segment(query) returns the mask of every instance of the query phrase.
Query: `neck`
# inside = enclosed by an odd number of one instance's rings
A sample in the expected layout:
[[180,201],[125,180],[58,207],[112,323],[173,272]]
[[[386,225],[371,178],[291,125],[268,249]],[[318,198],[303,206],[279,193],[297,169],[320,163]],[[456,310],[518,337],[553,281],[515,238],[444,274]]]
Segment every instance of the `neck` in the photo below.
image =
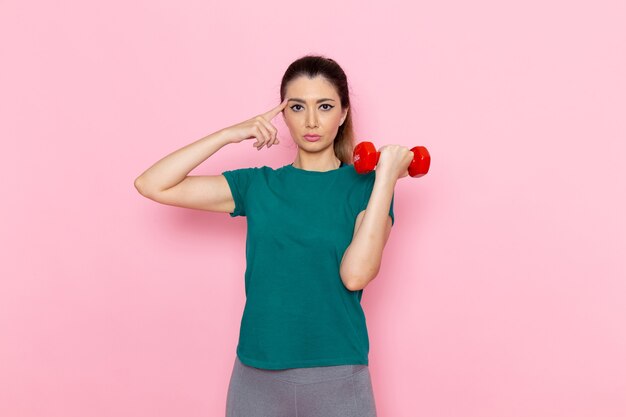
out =
[[339,168],[341,164],[341,160],[339,159],[333,154],[331,158],[304,158],[299,155],[296,159],[292,165],[297,168],[312,171],[321,171],[319,172],[327,171]]

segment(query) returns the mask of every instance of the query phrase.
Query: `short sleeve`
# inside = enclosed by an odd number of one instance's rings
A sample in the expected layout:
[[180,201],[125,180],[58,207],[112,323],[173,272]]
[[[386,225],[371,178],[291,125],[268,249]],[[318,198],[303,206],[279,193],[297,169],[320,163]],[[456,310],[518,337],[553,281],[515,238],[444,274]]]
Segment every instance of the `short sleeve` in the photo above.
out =
[[[359,212],[366,209],[373,189],[375,178],[375,171],[371,171],[371,173],[365,175],[370,175],[366,182],[365,190],[361,206]],[[395,190],[394,190],[391,201],[389,211],[389,215],[392,221],[392,227],[395,221],[394,211],[393,210],[395,194]]]
[[233,199],[235,204],[235,208],[233,212],[228,214],[232,217],[239,216],[246,216],[246,198],[250,187],[255,177],[261,168],[255,167],[252,168],[244,168],[232,170],[229,170],[222,172],[226,179],[230,188]]

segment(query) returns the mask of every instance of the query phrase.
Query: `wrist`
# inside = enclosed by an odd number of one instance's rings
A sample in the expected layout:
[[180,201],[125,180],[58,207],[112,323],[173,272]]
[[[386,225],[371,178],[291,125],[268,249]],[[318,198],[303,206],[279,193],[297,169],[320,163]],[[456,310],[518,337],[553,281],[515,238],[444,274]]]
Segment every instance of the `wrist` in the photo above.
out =
[[224,128],[215,132],[216,141],[219,143],[220,147],[228,144],[235,143],[235,141],[232,134],[229,130],[228,128]]
[[376,170],[375,177],[375,182],[378,183],[389,184],[393,186],[394,186],[398,179],[394,174],[395,173],[390,172],[387,170]]

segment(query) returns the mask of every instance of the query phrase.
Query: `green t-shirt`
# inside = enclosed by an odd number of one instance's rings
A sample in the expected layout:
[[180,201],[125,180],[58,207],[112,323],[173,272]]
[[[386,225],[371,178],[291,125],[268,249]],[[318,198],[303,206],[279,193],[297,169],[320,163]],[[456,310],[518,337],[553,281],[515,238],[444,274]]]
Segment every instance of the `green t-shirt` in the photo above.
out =
[[[344,286],[339,273],[341,259],[352,238],[357,215],[366,208],[375,181],[375,171],[359,175],[352,165],[342,164],[339,168],[325,172],[309,171],[289,165],[276,169],[267,166],[229,170],[222,173],[227,180],[236,206],[230,217],[247,216],[245,289],[246,302],[241,321],[237,355],[243,364],[264,369],[279,369],[354,364],[368,364],[369,342],[365,316],[360,303],[363,290],[351,291]],[[393,196],[389,211],[393,223]]]

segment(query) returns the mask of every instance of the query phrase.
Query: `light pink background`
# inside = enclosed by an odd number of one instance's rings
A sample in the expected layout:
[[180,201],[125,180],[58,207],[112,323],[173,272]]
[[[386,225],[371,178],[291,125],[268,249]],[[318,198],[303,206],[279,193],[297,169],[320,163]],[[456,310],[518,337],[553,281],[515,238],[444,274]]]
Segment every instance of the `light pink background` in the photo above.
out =
[[[140,196],[132,184],[136,176],[161,157],[216,130],[243,121],[278,104],[280,79],[289,62],[309,52],[336,58],[349,75],[358,141],[428,147],[433,158],[431,172],[421,179],[403,178],[396,184],[395,222],[378,278],[365,289],[363,301],[371,340],[370,367],[379,417],[614,417],[626,415],[626,220],[624,157],[626,150],[626,7],[622,1],[345,2],[85,1],[41,2],[6,0],[0,4],[0,132],[2,139],[2,260],[0,267],[0,414],[4,417],[222,416],[244,302],[245,218],[162,205]],[[296,149],[280,116],[274,119],[283,140],[280,145],[257,152],[249,141],[224,148],[191,173],[199,175],[248,166],[281,166],[293,161]]]

